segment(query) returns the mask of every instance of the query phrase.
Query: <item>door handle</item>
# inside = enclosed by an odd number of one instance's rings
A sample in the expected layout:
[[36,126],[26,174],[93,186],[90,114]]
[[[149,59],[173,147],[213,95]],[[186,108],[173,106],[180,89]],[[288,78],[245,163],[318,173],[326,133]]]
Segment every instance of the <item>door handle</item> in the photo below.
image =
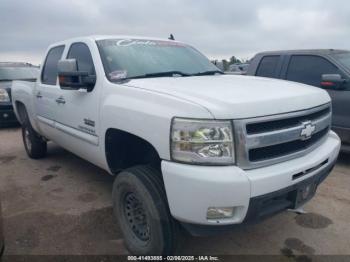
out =
[[55,101],[59,104],[65,104],[66,103],[65,99],[61,96],[62,97],[57,98]]
[[39,91],[36,95],[37,98],[42,98],[42,96],[40,92]]

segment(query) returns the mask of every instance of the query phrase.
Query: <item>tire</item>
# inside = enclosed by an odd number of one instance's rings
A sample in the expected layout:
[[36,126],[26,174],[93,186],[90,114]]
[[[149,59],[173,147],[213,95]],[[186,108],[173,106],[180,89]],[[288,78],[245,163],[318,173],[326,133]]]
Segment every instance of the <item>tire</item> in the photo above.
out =
[[113,187],[113,204],[114,214],[118,220],[122,232],[124,236],[125,245],[131,254],[140,255],[169,255],[174,252],[178,233],[178,226],[175,220],[171,216],[168,205],[164,187],[160,178],[161,176],[160,172],[149,166],[138,166],[126,170],[117,175]]
[[26,151],[28,156],[33,159],[39,159],[45,157],[47,153],[47,145],[46,141],[33,129],[26,112],[25,114],[25,118],[23,122],[22,129],[22,137],[24,145]]

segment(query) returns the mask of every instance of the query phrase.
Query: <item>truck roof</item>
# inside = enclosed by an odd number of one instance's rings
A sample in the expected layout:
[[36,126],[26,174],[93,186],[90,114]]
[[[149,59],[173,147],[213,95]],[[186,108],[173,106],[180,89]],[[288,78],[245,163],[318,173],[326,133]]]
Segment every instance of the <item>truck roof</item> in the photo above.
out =
[[51,46],[55,46],[66,43],[67,42],[72,42],[86,40],[91,40],[95,41],[109,39],[133,39],[148,40],[167,41],[182,43],[182,42],[174,40],[170,40],[166,38],[160,38],[143,36],[120,35],[92,35],[88,36],[85,36],[72,38],[57,42],[51,45]]
[[261,52],[256,55],[272,55],[291,54],[319,54],[328,55],[338,53],[343,53],[350,52],[349,50],[333,49],[301,49],[297,50],[287,50],[269,51]]
[[162,38],[152,37],[143,36],[121,35],[93,35],[91,36],[87,36],[94,39],[95,40],[112,39],[126,38],[131,39],[141,39],[154,40],[171,41],[176,41],[174,40],[170,40],[166,38]]

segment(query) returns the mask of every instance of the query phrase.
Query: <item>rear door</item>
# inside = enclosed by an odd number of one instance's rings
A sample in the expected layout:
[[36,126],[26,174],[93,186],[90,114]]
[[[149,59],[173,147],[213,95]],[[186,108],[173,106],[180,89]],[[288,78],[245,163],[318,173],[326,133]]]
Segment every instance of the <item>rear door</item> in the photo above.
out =
[[[285,79],[292,81],[298,82],[319,87],[322,80],[322,74],[339,74],[345,77],[345,74],[334,64],[330,61],[324,57],[315,55],[292,55],[289,60],[288,67],[286,72]],[[350,105],[350,94],[349,87],[345,90],[337,90],[327,89],[328,92],[332,99],[333,113],[333,126],[346,127],[350,127],[349,119]]]
[[65,47],[62,45],[60,46],[52,47],[49,51],[44,62],[42,71],[41,76],[38,82],[36,90],[34,95],[36,111],[37,116],[40,130],[45,136],[51,139],[54,137],[55,129],[54,124],[57,112],[56,111],[56,99],[59,93],[60,89],[57,82],[58,75],[57,68],[57,63],[61,58]]

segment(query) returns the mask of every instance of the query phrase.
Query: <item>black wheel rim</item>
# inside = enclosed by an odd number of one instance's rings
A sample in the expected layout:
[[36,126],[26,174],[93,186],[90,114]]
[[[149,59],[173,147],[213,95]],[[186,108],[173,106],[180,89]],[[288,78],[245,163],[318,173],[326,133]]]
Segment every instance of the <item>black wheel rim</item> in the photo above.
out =
[[136,237],[142,241],[147,242],[150,240],[150,229],[147,215],[142,202],[135,193],[126,193],[123,203],[124,207],[124,212],[127,223],[129,227]]
[[31,152],[32,147],[32,143],[31,143],[29,130],[26,127],[24,130],[24,138],[26,147],[29,152]]

